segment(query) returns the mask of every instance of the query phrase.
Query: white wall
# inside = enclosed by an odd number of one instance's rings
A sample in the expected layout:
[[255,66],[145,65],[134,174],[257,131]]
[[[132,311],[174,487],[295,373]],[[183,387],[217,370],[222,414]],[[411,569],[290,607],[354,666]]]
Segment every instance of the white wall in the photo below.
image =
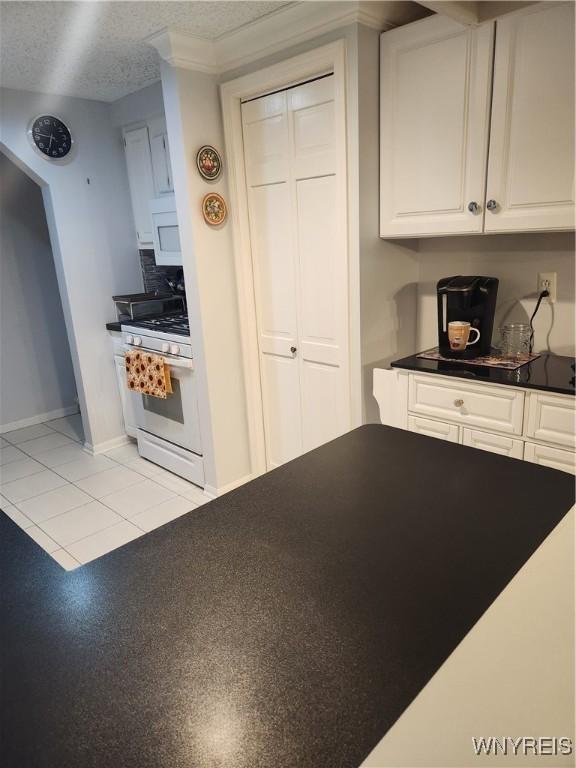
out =
[[201,211],[201,202],[204,195],[213,190],[228,198],[226,167],[217,182],[208,183],[200,177],[195,166],[196,150],[205,143],[223,147],[223,132],[217,79],[211,75],[175,68],[162,62],[162,83],[182,249],[192,341],[194,351],[207,486],[220,490],[248,476],[251,472],[244,386],[242,373],[237,298],[231,232],[227,222],[218,227],[211,227],[204,222]]
[[556,271],[558,276],[558,302],[553,306],[543,302],[534,321],[535,332],[534,347],[536,351],[549,350],[556,354],[575,355],[575,280],[574,235],[570,233],[527,233],[519,234],[420,239],[419,244],[419,273],[417,350],[421,350],[437,345],[436,296],[436,283],[441,277],[460,274],[494,276],[500,279],[493,342],[498,340],[498,327],[507,322],[528,322],[536,304],[538,272]]
[[[97,447],[124,435],[120,402],[106,323],[115,317],[111,295],[142,290],[142,279],[134,233],[123,150],[116,128],[112,127],[109,105],[99,102],[2,89],[1,96],[0,148],[42,186],[51,241],[87,441]],[[30,120],[41,113],[56,113],[69,125],[76,142],[68,163],[53,164],[35,152],[29,143],[26,133]]]
[[126,96],[110,104],[110,115],[112,123],[116,126],[120,127],[128,125],[134,122],[143,121],[155,117],[164,113],[164,106],[161,81]]
[[358,25],[358,103],[359,145],[357,161],[359,172],[359,212],[361,341],[363,389],[363,422],[380,422],[378,406],[372,394],[373,368],[386,366],[393,360],[413,353],[416,341],[416,327],[418,264],[417,244],[410,241],[383,241],[379,235],[379,34],[375,29]]
[[38,185],[0,153],[0,432],[15,426],[17,422],[47,415],[58,410],[75,408],[76,388],[41,191]]

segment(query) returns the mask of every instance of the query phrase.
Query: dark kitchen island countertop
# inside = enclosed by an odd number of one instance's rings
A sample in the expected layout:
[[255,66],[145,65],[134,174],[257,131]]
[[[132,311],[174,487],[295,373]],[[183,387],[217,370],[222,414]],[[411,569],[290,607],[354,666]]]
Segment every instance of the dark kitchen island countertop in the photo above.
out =
[[384,426],[363,426],[76,570],[67,573],[4,515],[0,515],[0,550],[2,586],[3,741],[0,763],[10,768],[357,768],[574,503],[573,477],[565,473]]
[[572,395],[576,393],[573,364],[576,360],[572,357],[549,354],[545,354],[515,370],[508,370],[494,367],[470,365],[463,362],[444,361],[425,359],[414,355],[392,362],[390,367],[404,369],[419,373],[428,373],[467,379],[472,381],[511,386]]

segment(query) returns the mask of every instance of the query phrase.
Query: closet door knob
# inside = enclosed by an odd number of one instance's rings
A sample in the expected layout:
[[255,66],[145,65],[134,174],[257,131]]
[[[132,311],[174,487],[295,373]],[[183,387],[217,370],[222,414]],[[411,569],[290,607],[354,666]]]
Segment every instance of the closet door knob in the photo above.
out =
[[295,346],[291,346],[290,349],[291,353],[294,354],[297,352],[297,348]]
[[476,201],[470,201],[468,205],[468,211],[472,213],[472,214],[476,214],[480,211],[480,207]]
[[496,210],[498,206],[497,202],[493,199],[489,199],[491,200],[488,200],[486,205],[487,209],[491,211],[495,211]]
[[464,400],[462,399],[456,399],[454,402],[454,406],[459,408],[463,406],[464,404]]

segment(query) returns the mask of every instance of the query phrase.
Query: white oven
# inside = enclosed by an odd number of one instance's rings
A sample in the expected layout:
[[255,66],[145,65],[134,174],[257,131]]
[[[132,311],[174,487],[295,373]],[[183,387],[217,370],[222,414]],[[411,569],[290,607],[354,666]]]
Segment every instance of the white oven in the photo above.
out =
[[185,361],[166,356],[166,361],[169,366],[173,393],[162,399],[133,392],[128,393],[131,399],[137,427],[160,438],[190,451],[200,454],[202,453],[197,402],[196,387],[192,360]]
[[127,392],[136,428],[139,451],[141,455],[195,483],[203,484],[202,444],[200,431],[196,383],[191,345],[181,341],[175,342],[173,337],[157,332],[154,337],[136,333],[124,333],[124,351],[137,349],[162,355],[169,367],[172,391],[165,399],[158,398],[132,391]]

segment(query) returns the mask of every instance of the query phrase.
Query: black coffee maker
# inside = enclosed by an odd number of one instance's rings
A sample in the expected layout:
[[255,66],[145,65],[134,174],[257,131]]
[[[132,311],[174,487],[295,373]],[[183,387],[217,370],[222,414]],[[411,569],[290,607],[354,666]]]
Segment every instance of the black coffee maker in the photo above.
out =
[[[453,276],[441,279],[437,284],[438,326],[439,352],[443,357],[469,359],[490,354],[497,295],[499,280],[493,277],[479,276]],[[448,335],[448,323],[453,321],[465,321],[480,332],[480,336],[463,351],[451,350]]]

